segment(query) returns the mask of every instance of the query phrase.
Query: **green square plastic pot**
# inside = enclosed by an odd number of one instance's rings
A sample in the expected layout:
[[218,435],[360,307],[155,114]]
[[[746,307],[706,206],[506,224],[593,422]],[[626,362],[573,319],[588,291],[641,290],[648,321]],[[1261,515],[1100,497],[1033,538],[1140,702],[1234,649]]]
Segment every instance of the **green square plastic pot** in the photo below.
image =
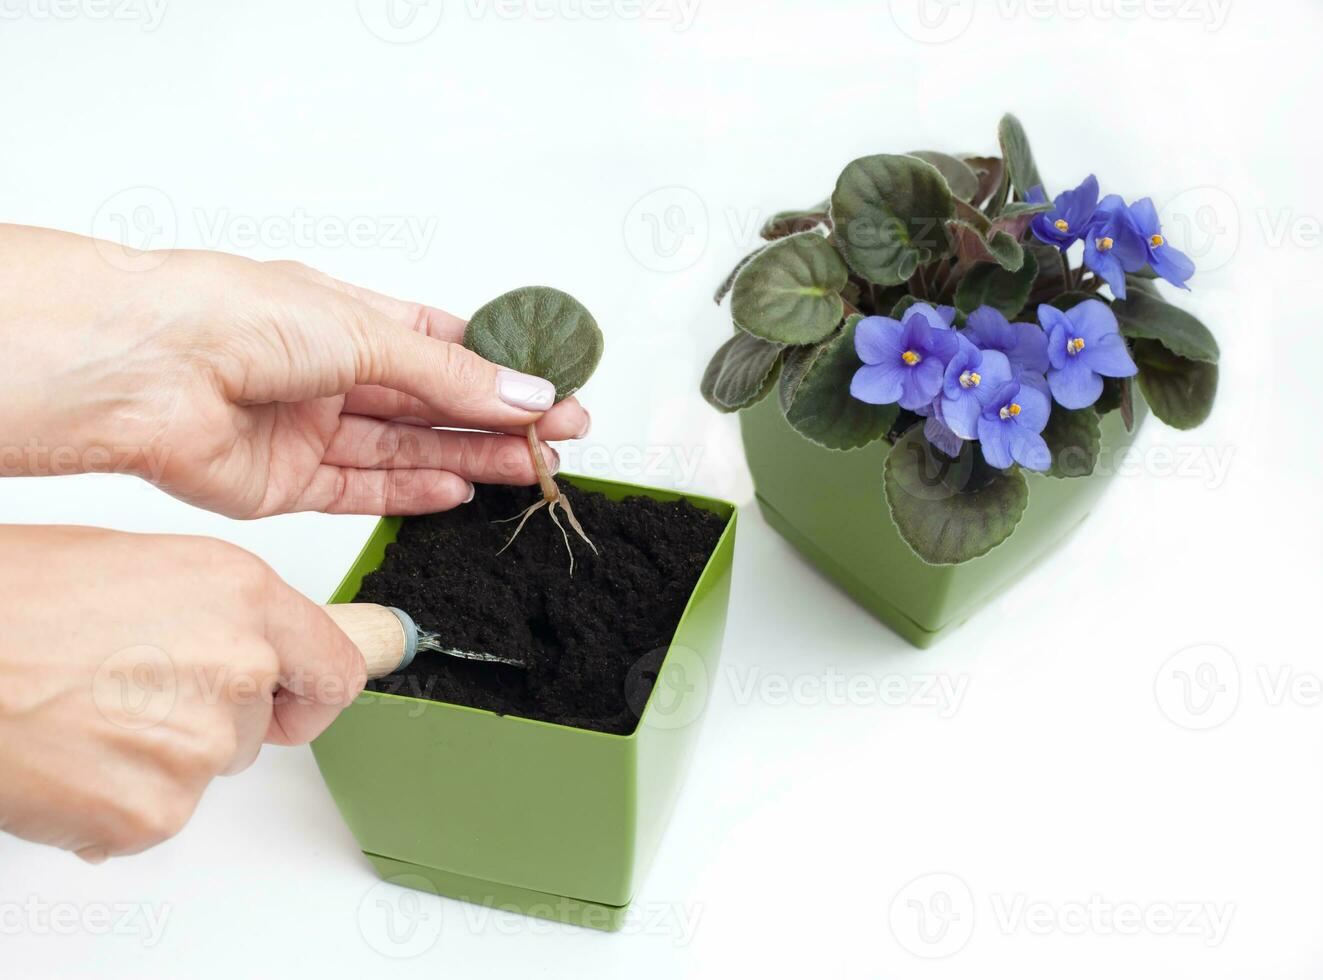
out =
[[1064,479],[1028,472],[1029,501],[1023,518],[1010,538],[980,558],[958,565],[930,565],[919,559],[902,539],[889,514],[882,483],[883,464],[891,447],[884,439],[853,451],[830,451],[800,436],[788,423],[773,396],[740,413],[743,441],[760,508],[768,522],[813,564],[885,624],[916,646],[926,647],[964,621],[995,594],[1011,586],[1026,569],[1056,546],[1084,519],[1110,483],[1119,454],[1131,445],[1148,410],[1136,390],[1134,430],[1127,432],[1117,411],[1101,419],[1102,447],[1098,465],[1090,476]]
[[[736,506],[724,501],[617,482],[569,476],[573,485],[617,499],[640,494],[664,501],[682,499],[725,518],[726,525],[689,600],[668,649],[640,652],[638,671],[657,671],[657,680],[641,709],[638,728],[624,737],[393,694],[366,692],[313,743],[313,753],[337,806],[364,853],[384,878],[465,901],[608,930],[619,928],[639,882],[654,855],[683,780],[705,710],[709,679],[715,676],[727,613],[736,522]],[[352,602],[365,575],[379,566],[403,519],[383,518],[330,601]]]

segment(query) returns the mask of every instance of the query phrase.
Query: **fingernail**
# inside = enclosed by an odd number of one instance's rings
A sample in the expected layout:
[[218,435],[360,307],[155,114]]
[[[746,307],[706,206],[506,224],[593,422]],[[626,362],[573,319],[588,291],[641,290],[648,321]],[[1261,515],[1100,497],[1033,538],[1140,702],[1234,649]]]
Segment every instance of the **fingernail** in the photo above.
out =
[[552,474],[558,473],[561,466],[561,461],[559,452],[552,447],[546,445],[546,449],[550,455],[548,462],[549,469]]
[[588,435],[592,425],[591,415],[585,410],[585,421],[582,428],[575,437],[577,439],[582,439]]
[[93,846],[76,851],[76,855],[87,863],[96,865],[107,861],[108,854],[105,848]]
[[469,483],[470,489],[468,495],[463,502],[466,504],[474,500],[476,493],[476,485]]
[[498,394],[502,401],[515,407],[531,411],[545,411],[551,408],[555,399],[555,387],[545,379],[515,371],[503,369],[498,372]]

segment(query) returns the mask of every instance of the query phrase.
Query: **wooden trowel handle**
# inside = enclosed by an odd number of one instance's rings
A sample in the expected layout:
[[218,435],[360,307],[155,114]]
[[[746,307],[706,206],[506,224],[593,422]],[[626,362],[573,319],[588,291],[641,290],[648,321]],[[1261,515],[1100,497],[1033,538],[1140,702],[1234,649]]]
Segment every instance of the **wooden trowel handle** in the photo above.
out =
[[323,606],[324,610],[359,649],[364,659],[368,678],[373,679],[386,676],[406,666],[411,662],[417,646],[417,633],[407,616],[390,607],[368,603],[348,603]]

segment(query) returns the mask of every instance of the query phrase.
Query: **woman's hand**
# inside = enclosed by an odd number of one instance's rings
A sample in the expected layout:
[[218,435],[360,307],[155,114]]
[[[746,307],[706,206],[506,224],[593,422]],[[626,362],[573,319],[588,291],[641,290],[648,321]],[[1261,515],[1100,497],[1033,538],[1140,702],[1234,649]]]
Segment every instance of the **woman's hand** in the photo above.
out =
[[0,642],[0,830],[74,851],[90,861],[140,851],[178,833],[214,776],[238,772],[252,763],[264,741],[294,745],[315,738],[364,686],[364,663],[357,649],[322,610],[280,580],[264,562],[236,547],[206,538],[136,535],[82,528],[0,526],[0,593],[5,599],[5,623]]
[[[7,354],[0,367],[6,398],[0,405],[0,433],[22,433],[30,442],[0,449],[0,475],[39,475],[119,468],[145,477],[183,500],[233,517],[250,518],[298,510],[405,515],[443,510],[471,500],[473,482],[531,484],[536,477],[521,430],[534,421],[543,440],[578,438],[587,432],[589,416],[572,398],[554,406],[550,383],[494,366],[461,346],[464,323],[447,313],[346,285],[296,263],[260,263],[220,253],[173,251],[148,271],[126,271],[105,258],[112,245],[53,231],[0,225],[0,336]],[[559,459],[546,449],[553,471]]]

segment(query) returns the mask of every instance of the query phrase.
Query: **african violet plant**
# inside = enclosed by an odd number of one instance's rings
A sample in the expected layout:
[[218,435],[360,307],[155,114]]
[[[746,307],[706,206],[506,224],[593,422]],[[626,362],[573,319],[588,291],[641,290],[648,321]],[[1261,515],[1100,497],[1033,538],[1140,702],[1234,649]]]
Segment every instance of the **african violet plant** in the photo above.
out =
[[[1132,380],[1158,418],[1179,429],[1193,428],[1208,416],[1216,390],[1218,346],[1202,322],[1163,299],[1152,280],[1161,278],[1183,289],[1194,270],[1191,261],[1165,240],[1151,199],[1127,203],[1114,193],[1101,199],[1094,176],[1049,201],[1019,120],[1007,114],[999,125],[1000,157],[954,156],[931,151],[862,157],[844,168],[829,199],[808,210],[777,213],[761,229],[765,244],[742,261],[715,294],[719,304],[729,292],[736,333],[714,355],[701,382],[704,397],[723,413],[748,408],[777,388],[784,418],[804,437],[831,450],[851,450],[884,438],[893,445],[882,468],[885,497],[898,532],[921,559],[934,564],[957,564],[986,553],[1011,534],[1028,504],[1027,469],[1063,479],[1092,474],[1100,449],[1100,417],[1117,410],[1128,430],[1134,425]],[[1082,263],[1073,267],[1068,253],[1081,242]]]
[[[590,312],[572,296],[550,287],[532,286],[509,291],[481,307],[468,322],[464,337],[464,346],[492,362],[520,372],[543,378],[555,385],[557,403],[578,391],[594,372],[603,351],[603,336]],[[597,550],[575,516],[569,499],[563,495],[547,468],[535,424],[525,427],[528,447],[541,492],[541,498],[507,521],[519,522],[501,552],[513,543],[530,517],[544,507],[563,536],[570,559],[570,575],[574,568],[574,558],[567,534],[556,513],[559,507],[575,532],[596,554]]]

